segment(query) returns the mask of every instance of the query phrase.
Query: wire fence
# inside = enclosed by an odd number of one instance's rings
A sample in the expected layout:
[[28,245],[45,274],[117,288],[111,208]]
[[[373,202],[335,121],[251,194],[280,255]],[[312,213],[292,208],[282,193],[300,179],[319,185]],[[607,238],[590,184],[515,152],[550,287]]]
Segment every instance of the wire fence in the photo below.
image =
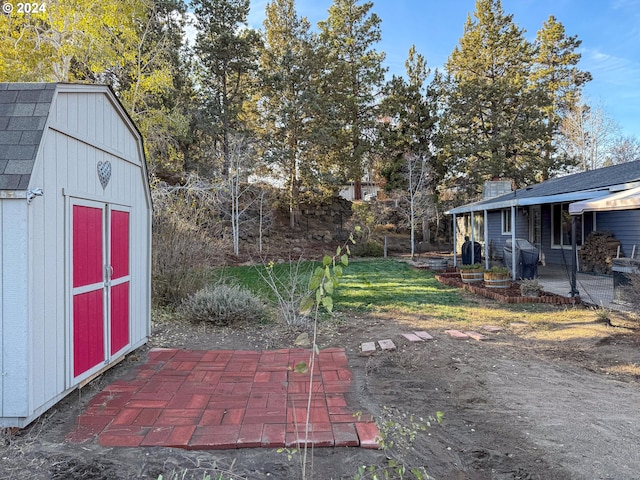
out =
[[[592,306],[624,311],[637,308],[629,299],[624,298],[624,289],[617,285],[621,277],[619,273],[614,282],[615,272],[602,273],[582,272],[578,270],[576,276],[575,290],[573,293],[578,295],[583,303]],[[545,291],[571,297],[572,291],[571,279],[572,275],[572,264],[570,256],[563,252],[563,265],[551,266],[542,266],[538,268],[539,281]]]

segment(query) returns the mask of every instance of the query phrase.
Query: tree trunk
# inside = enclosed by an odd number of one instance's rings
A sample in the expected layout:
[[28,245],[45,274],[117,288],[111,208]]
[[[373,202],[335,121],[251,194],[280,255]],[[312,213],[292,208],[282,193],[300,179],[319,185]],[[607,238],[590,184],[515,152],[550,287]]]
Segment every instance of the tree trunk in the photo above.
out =
[[362,200],[362,184],[361,179],[358,179],[354,180],[354,200]]

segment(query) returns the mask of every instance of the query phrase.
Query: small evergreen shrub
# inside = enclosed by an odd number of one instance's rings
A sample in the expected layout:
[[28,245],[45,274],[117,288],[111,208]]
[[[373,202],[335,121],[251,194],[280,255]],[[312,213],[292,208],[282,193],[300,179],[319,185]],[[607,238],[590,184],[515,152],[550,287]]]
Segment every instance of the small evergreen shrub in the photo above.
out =
[[382,257],[384,254],[384,248],[383,244],[377,241],[373,240],[368,240],[362,243],[357,243],[351,247],[351,251],[352,255],[360,257]]
[[180,307],[180,313],[189,320],[201,322],[209,322],[221,326],[237,323],[249,320],[260,320],[265,316],[266,308],[262,301],[248,290],[236,285],[217,284],[206,286],[184,300]]

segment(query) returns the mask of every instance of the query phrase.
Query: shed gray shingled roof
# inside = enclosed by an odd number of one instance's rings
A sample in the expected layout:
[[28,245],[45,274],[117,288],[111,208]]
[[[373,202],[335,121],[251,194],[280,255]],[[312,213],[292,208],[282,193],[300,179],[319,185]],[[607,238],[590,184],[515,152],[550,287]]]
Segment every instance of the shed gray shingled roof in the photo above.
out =
[[23,190],[27,189],[39,146],[56,87],[56,83],[0,83],[0,190]]

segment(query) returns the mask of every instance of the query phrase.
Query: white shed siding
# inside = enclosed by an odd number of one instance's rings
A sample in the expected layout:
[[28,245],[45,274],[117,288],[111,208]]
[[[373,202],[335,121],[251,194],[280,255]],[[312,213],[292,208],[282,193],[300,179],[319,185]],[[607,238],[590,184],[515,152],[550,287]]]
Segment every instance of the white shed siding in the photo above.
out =
[[[31,322],[33,333],[30,351],[30,374],[31,404],[38,415],[58,400],[74,385],[70,383],[68,347],[69,343],[69,314],[66,295],[70,275],[68,231],[70,196],[131,207],[130,227],[131,309],[130,341],[133,347],[141,345],[147,338],[149,311],[148,264],[149,232],[146,217],[149,204],[145,183],[146,179],[136,137],[126,126],[125,121],[104,94],[78,94],[61,91],[55,98],[38,156],[31,177],[30,188],[42,187],[45,196],[35,198],[30,206],[30,229],[36,235],[31,235],[31,299],[38,299],[32,302]],[[109,184],[103,189],[97,174],[98,161],[111,161],[112,172]],[[22,398],[19,403],[24,411],[29,402]],[[25,245],[25,241],[8,243],[12,245]],[[91,122],[89,116],[99,120]],[[19,204],[27,205],[23,198]],[[6,358],[8,350],[2,348]]]
[[0,324],[2,347],[0,365],[1,369],[0,390],[1,411],[3,417],[19,417],[27,414],[29,405],[28,390],[28,381],[29,371],[27,359],[29,332],[27,320],[29,313],[28,270],[28,243],[27,204],[24,199],[3,199],[0,203],[0,236],[2,241],[0,291],[2,302],[0,308]]
[[33,329],[31,356],[32,375],[31,392],[33,404],[38,407],[65,390],[65,305],[64,301],[65,283],[64,256],[59,252],[64,252],[64,217],[63,200],[57,187],[58,182],[65,180],[65,151],[60,152],[53,137],[46,130],[32,175],[31,188],[43,188],[44,196],[35,198],[29,207],[30,214],[31,268],[31,282],[32,300],[32,307],[31,322]]

